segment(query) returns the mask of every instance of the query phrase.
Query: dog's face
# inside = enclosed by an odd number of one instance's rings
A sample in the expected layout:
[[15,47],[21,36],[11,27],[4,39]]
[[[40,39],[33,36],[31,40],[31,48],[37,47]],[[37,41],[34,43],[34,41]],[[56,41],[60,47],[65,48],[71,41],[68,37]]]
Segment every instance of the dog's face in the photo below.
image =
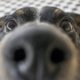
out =
[[[79,47],[79,32],[78,30],[79,26],[77,20],[75,20],[76,18],[69,13],[68,14],[60,9],[59,8],[51,7],[44,7],[41,11],[40,13],[37,13],[36,9],[31,7],[32,8],[27,7],[29,8],[23,8],[14,12],[12,15],[3,17],[0,22],[1,28],[1,33],[5,32],[5,37],[1,40],[1,44],[0,49],[1,49],[0,54],[0,61],[1,65],[0,68],[1,70],[0,75],[2,76],[3,80],[6,80],[8,77],[8,80],[78,80],[79,76],[79,67],[78,56],[79,56],[77,47]],[[8,73],[7,75],[6,77],[6,73]],[[3,66],[4,64],[5,68]],[[2,73],[3,71],[4,75]],[[38,20],[39,22],[36,21]],[[26,25],[23,25],[24,24]]]

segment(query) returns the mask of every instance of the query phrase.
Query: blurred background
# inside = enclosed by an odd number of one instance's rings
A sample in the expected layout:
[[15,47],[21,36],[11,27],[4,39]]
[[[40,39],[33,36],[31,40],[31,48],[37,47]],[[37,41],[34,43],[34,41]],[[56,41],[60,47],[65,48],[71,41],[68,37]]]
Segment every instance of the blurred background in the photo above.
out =
[[49,5],[47,6],[54,6],[59,8],[67,12],[72,12],[80,14],[80,0],[0,0],[0,17],[4,16],[4,15],[13,13],[14,11],[20,8],[27,6],[32,6],[36,7],[40,9],[41,7]]

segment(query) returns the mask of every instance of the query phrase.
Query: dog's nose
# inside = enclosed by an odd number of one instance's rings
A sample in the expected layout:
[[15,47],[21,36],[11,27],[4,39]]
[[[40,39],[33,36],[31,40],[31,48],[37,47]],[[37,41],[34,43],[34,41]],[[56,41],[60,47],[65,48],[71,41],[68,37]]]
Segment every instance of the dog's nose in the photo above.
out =
[[[36,73],[34,72],[40,72],[40,76],[39,74],[36,75],[42,77],[42,78],[39,79],[43,80],[43,71],[42,69],[45,69],[43,68],[39,70],[38,71],[35,69],[40,69],[36,67],[40,67],[38,63],[40,59],[43,63],[45,63],[45,59],[47,58],[48,61],[46,62],[50,62],[52,64],[57,64],[61,63],[70,59],[76,55],[76,51],[75,47],[71,41],[66,35],[61,32],[54,26],[44,23],[39,24],[37,23],[30,23],[25,25],[24,25],[18,28],[11,32],[7,35],[4,38],[1,43],[2,47],[1,45],[1,53],[3,56],[4,61],[6,68],[6,69],[9,73],[7,74],[10,75],[13,79],[18,80],[16,79],[20,80],[18,78],[26,77],[27,78],[23,80],[26,80],[28,78],[30,80],[35,80],[35,75]],[[46,58],[42,59],[44,58],[40,56],[44,56],[45,54],[46,56]],[[43,67],[43,66],[45,67],[47,66],[41,65]],[[39,59],[38,59],[39,56],[41,58]]]

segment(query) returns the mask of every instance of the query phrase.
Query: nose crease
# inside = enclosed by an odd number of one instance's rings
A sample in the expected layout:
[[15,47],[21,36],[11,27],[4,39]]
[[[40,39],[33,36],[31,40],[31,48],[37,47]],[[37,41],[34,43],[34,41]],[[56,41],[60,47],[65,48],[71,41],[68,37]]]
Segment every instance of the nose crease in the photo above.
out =
[[[44,64],[43,59],[41,55],[37,55],[40,57],[38,57],[37,66],[36,79],[37,80],[43,80],[44,70],[43,72],[44,68]],[[42,54],[41,52],[40,54]]]

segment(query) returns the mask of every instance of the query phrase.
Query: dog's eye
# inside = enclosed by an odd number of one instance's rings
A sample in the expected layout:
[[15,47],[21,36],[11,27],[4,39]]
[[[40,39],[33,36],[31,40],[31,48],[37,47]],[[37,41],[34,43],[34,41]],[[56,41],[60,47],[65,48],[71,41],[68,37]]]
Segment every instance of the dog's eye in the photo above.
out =
[[15,20],[11,20],[9,21],[8,21],[6,25],[6,29],[9,31],[13,30],[15,27],[16,29],[17,23]]
[[71,32],[73,28],[71,22],[67,21],[62,21],[60,25],[61,28],[66,32]]

